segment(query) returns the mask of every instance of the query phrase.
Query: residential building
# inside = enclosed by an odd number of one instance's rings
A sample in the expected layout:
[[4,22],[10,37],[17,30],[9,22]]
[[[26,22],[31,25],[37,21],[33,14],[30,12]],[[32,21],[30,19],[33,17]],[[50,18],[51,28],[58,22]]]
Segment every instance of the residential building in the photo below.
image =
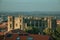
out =
[[43,34],[43,30],[48,27],[52,29],[53,31],[56,30],[56,17],[39,17],[27,16],[18,16],[16,17],[12,16],[8,16],[8,31],[15,29],[22,29],[20,30],[32,29],[32,27],[36,27],[40,29],[39,30],[40,32],[38,33]]
[[27,23],[27,27],[35,27],[39,28],[40,32],[40,34],[43,34],[43,30],[48,27],[52,29],[54,32],[56,29],[56,25],[57,27],[56,21],[56,17],[27,17],[25,18],[24,19],[24,23]]
[[57,20],[57,25],[60,25],[60,20]]

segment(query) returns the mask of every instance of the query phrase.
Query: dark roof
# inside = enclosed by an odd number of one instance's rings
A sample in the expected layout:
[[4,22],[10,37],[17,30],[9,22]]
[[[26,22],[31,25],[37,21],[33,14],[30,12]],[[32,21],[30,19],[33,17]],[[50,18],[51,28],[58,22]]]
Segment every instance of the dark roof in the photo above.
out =
[[17,29],[9,31],[13,34],[26,34],[26,32],[19,29]]

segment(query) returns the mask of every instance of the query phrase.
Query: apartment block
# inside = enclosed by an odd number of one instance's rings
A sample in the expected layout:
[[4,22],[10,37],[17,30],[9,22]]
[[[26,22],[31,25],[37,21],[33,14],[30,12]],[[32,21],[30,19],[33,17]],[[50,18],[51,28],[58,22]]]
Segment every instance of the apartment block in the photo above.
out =
[[33,27],[38,27],[40,30],[40,32],[43,32],[44,29],[48,27],[53,29],[54,31],[57,25],[56,24],[56,18],[54,17],[38,17],[40,18],[36,17],[27,17],[24,19],[24,23],[27,23],[27,28],[28,26]]
[[11,16],[8,16],[8,31],[15,29],[25,30],[26,29],[32,29],[32,27],[36,27],[39,28],[40,33],[42,34],[44,29],[48,27],[54,30],[56,30],[56,25],[57,27],[56,22],[56,17],[40,17],[28,16],[19,16],[15,17]]

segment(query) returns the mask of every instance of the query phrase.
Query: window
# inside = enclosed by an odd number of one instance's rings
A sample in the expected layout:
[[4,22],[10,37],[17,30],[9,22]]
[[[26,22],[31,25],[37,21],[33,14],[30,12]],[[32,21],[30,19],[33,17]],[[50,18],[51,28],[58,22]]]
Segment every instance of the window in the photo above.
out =
[[16,40],[20,40],[20,37],[17,37]]
[[12,24],[10,24],[10,28],[12,28]]
[[20,18],[20,22],[21,24],[21,20]]
[[28,37],[27,40],[33,40],[33,37]]
[[10,18],[10,21],[12,21],[12,18]]
[[21,30],[21,26],[20,24],[20,28]]
[[11,38],[12,36],[12,34],[7,34],[6,37]]
[[17,28],[17,23],[16,26]]
[[16,32],[19,34],[20,34],[20,32]]

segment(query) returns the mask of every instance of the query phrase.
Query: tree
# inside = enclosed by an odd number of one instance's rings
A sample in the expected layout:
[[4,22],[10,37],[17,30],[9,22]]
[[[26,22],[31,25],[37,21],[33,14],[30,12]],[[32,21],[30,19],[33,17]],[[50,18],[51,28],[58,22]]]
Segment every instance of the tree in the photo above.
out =
[[51,28],[47,27],[47,28],[43,30],[44,33],[48,35],[52,35],[53,31]]
[[32,27],[32,29],[30,30],[26,30],[26,32],[33,34],[38,34],[39,30],[37,27]]

